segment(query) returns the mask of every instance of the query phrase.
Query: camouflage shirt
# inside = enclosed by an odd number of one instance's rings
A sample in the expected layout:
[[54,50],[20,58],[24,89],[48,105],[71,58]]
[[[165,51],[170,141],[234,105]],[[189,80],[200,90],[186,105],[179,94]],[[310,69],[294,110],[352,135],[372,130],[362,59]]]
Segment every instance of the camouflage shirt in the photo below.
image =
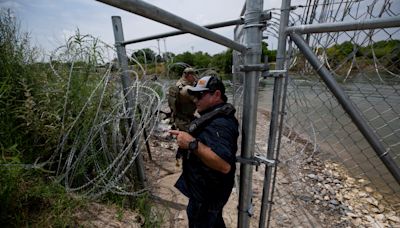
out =
[[183,77],[177,81],[177,83],[169,88],[168,104],[171,109],[172,115],[172,120],[177,128],[183,131],[187,131],[189,123],[195,118],[194,113],[196,109],[195,103],[193,101],[193,97],[189,95],[187,91],[188,87],[195,85],[192,84]]

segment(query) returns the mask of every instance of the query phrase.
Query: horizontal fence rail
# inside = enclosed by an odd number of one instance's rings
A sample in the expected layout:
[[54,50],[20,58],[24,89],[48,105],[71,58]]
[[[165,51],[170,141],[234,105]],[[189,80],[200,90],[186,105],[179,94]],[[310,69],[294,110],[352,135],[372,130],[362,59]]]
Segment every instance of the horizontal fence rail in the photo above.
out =
[[387,18],[381,18],[366,20],[347,22],[343,22],[327,23],[307,25],[303,25],[288,27],[286,30],[287,33],[293,32],[305,34],[306,33],[324,33],[329,32],[352,31],[359,30],[374,29],[391,28],[400,26],[400,15],[395,17]]
[[170,26],[206,39],[212,41],[241,52],[244,52],[248,49],[243,45],[235,42],[223,36],[213,32],[203,27],[184,19],[170,13],[162,9],[150,4],[143,1],[137,0],[96,0],[107,4],[139,15]]
[[[136,43],[152,40],[169,37],[178,35],[187,34],[187,32],[179,31],[175,31],[171,32],[155,35],[150,36],[136,39],[128,40],[123,42],[122,45],[126,45]],[[217,23],[208,25],[204,25],[203,27],[210,29],[220,28],[230,26],[243,24],[245,22],[241,19],[236,19],[238,20],[232,20],[224,22]]]

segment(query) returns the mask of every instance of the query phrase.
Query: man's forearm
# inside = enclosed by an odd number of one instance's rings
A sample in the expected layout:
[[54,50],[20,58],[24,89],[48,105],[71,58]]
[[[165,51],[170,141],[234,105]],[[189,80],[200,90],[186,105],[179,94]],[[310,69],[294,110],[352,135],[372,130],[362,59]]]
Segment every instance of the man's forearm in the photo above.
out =
[[230,171],[231,167],[230,164],[221,158],[207,146],[199,141],[198,148],[194,153],[209,167],[213,169],[223,173],[226,174]]

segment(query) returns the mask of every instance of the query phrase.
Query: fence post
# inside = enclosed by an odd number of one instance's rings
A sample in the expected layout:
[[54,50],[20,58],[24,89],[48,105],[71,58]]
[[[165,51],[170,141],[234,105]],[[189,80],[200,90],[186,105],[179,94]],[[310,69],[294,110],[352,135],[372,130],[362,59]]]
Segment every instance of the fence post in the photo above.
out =
[[[125,46],[121,44],[124,40],[124,38],[122,26],[121,17],[117,16],[112,16],[112,22],[115,40],[115,44],[117,51],[119,65],[122,71],[121,78],[125,100],[126,107],[129,112],[129,118],[128,120],[131,127],[131,137],[133,137],[137,128],[136,126],[134,109],[134,98],[132,94],[132,85],[128,71],[128,59],[127,59]],[[136,156],[135,162],[137,177],[142,187],[144,188],[146,184],[145,176],[142,158],[140,153]],[[137,147],[137,143],[135,138],[132,150],[135,151]]]
[[[244,85],[243,111],[242,134],[241,157],[244,159],[252,159],[254,156],[257,113],[258,83],[261,70],[252,70],[245,70]],[[244,67],[261,63],[261,40],[262,36],[261,29],[265,26],[260,24],[261,16],[263,8],[263,0],[247,0],[246,3],[245,24],[244,25],[247,50],[245,54],[244,63]],[[240,184],[238,216],[238,228],[245,228],[249,227],[249,219],[252,213],[252,173],[253,165],[246,163],[240,163]]]
[[[281,104],[283,79],[284,74],[281,73],[274,78],[274,84],[272,102],[271,118],[270,123],[267,154],[267,159],[272,160],[279,160],[275,155],[275,147],[277,139],[279,126],[278,127],[280,114],[279,112]],[[287,36],[285,32],[286,28],[288,25],[290,9],[291,0],[282,0],[280,20],[279,34],[277,55],[276,60],[276,70],[285,70],[286,46]],[[271,187],[273,167],[274,166],[268,165],[265,169],[264,185],[263,186],[262,202],[260,212],[260,216],[259,227],[265,227],[265,223],[267,211],[271,209],[272,206],[270,200],[270,191],[274,186]],[[267,227],[269,226],[269,218],[268,220]],[[278,164],[275,162],[275,166]]]

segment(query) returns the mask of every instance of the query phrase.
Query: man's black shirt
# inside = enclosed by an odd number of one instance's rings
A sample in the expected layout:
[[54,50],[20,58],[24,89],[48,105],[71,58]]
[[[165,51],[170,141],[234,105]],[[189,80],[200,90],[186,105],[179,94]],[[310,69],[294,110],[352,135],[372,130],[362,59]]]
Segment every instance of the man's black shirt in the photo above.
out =
[[[228,115],[218,114],[197,129],[192,136],[196,138],[202,143],[209,147],[221,158],[231,165],[231,169],[227,175],[212,169],[203,163],[199,157],[192,153],[188,152],[183,156],[183,170],[182,174],[175,185],[182,193],[191,199],[207,204],[211,207],[221,207],[226,203],[231,193],[234,182],[234,176],[236,168],[235,163],[237,147],[237,139],[239,135],[238,128],[238,123],[233,112]],[[214,110],[222,107],[225,103],[214,106],[201,114],[203,115]]]

